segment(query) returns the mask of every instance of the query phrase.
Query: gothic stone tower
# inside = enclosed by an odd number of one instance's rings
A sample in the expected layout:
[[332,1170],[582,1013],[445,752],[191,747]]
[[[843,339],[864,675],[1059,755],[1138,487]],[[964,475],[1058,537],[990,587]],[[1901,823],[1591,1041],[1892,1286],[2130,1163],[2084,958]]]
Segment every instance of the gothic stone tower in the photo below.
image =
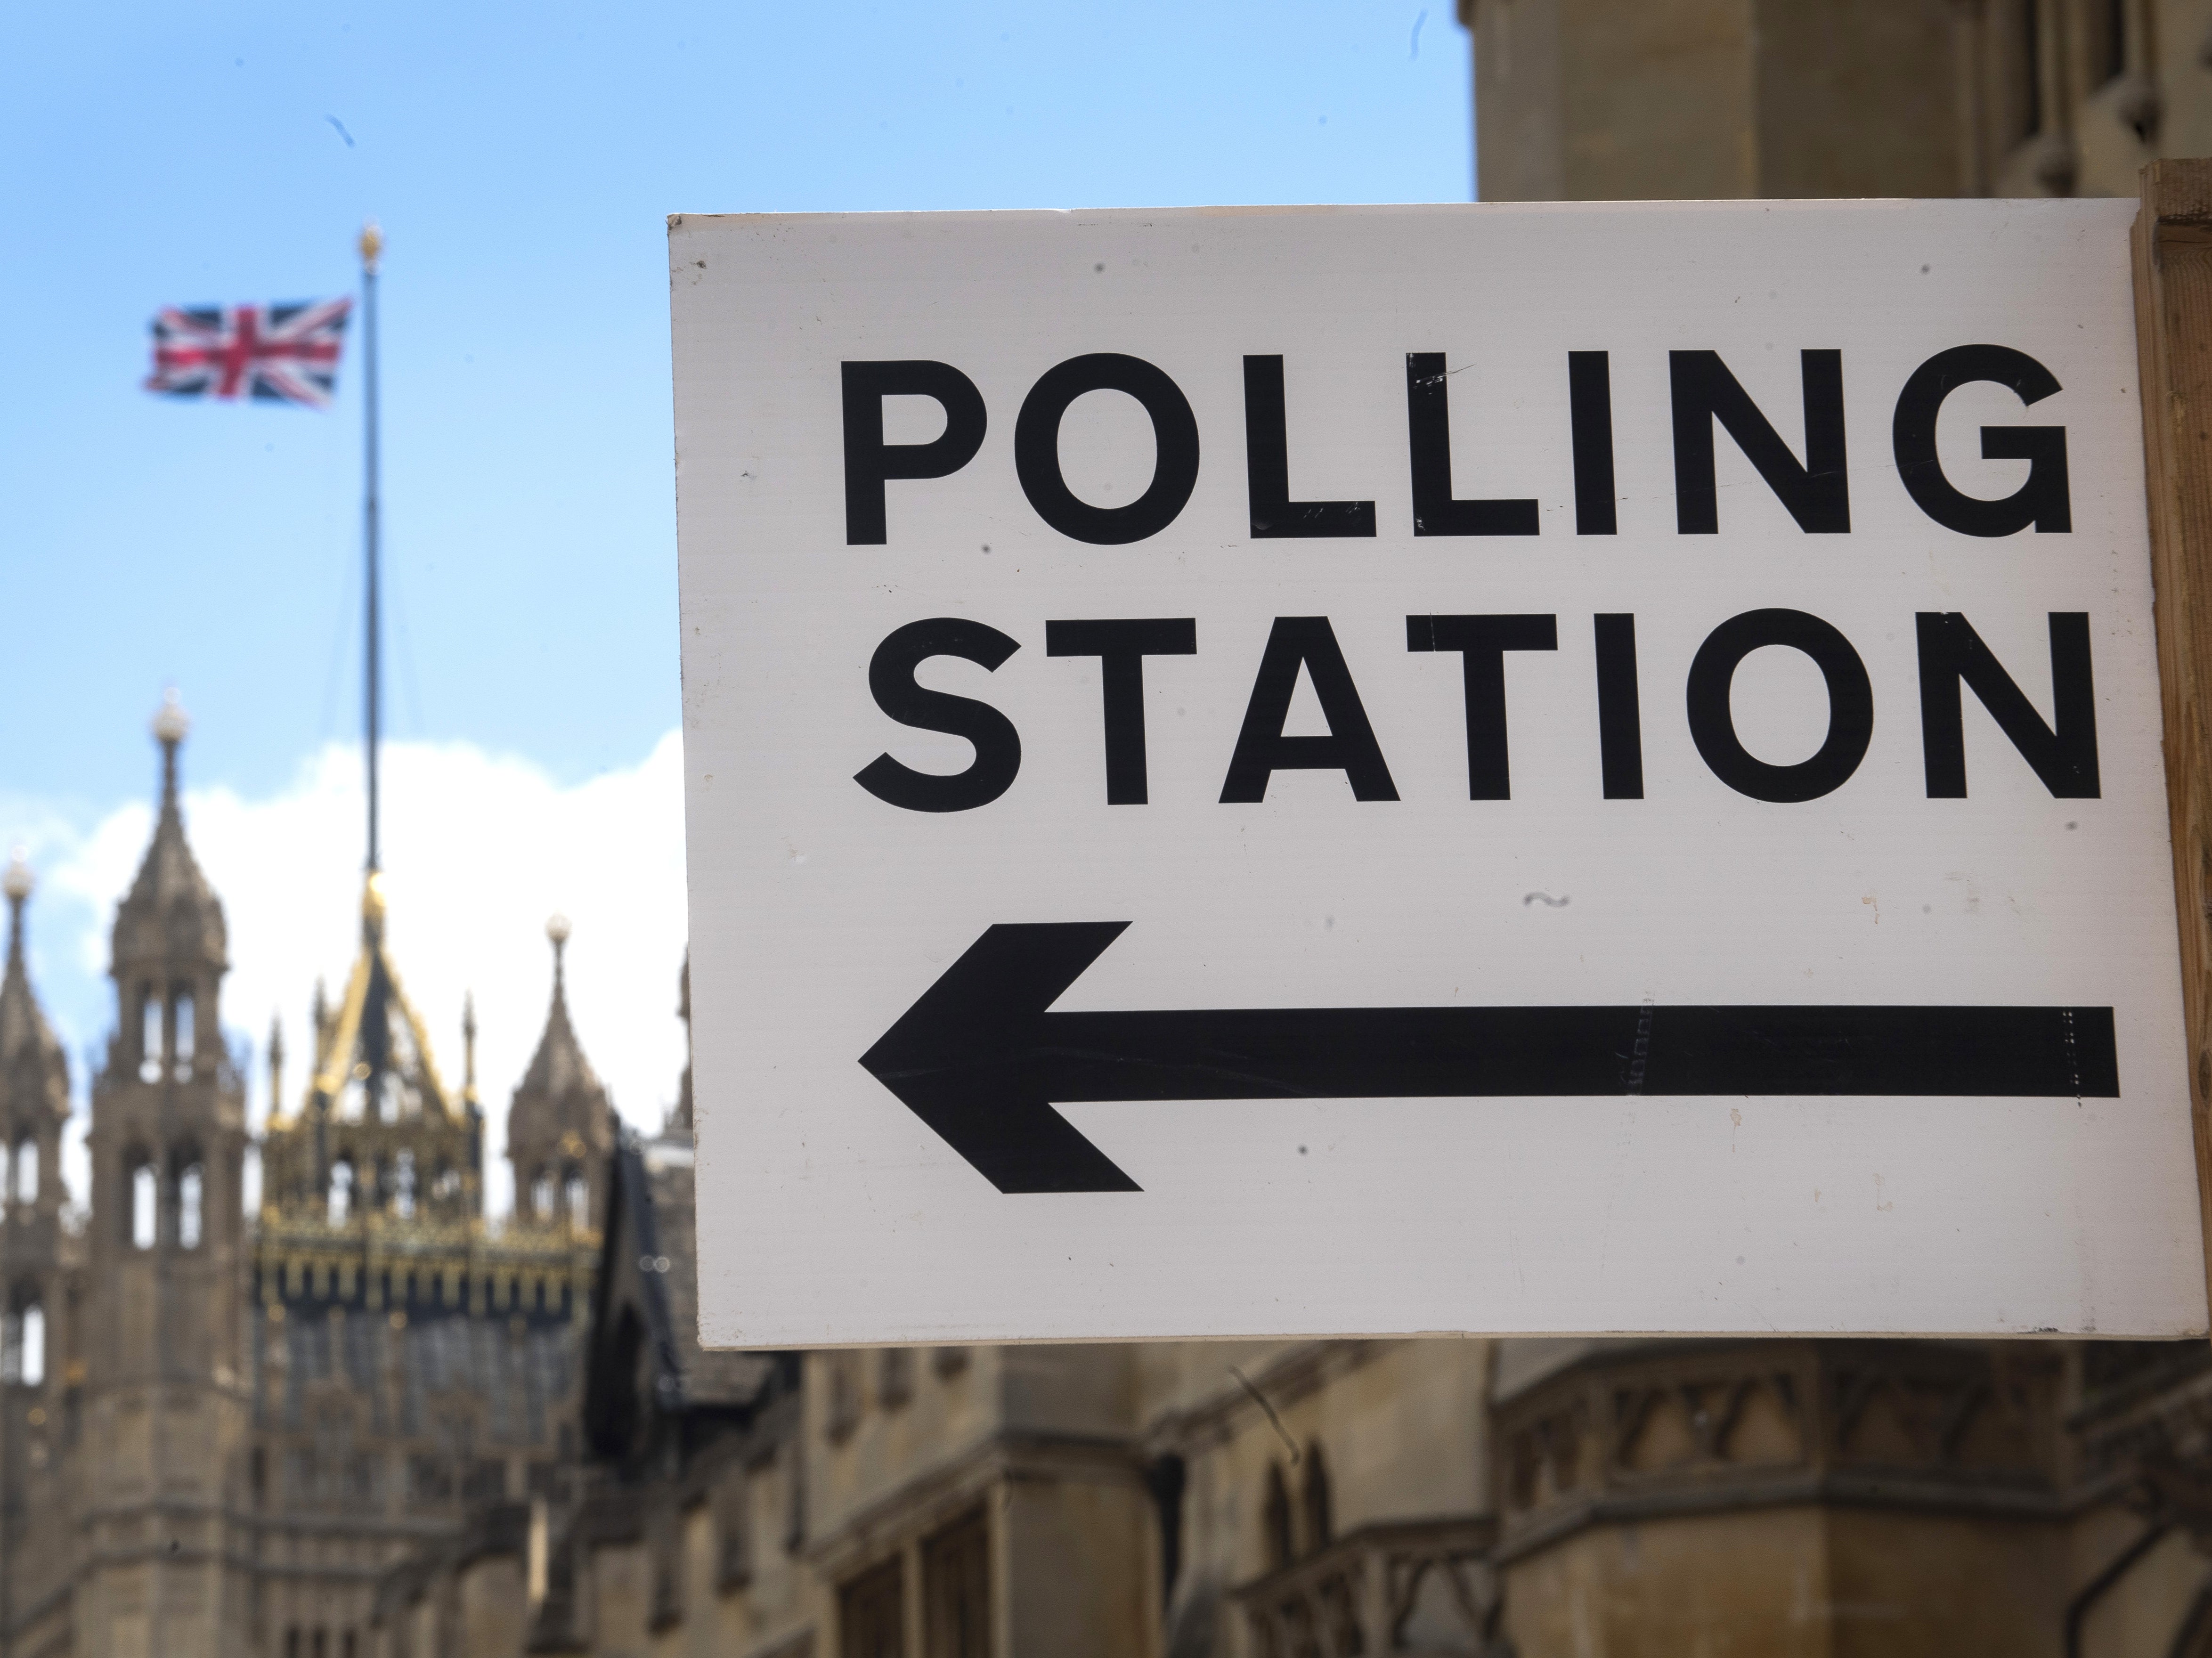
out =
[[68,1530],[52,1521],[65,1505],[58,1458],[67,1445],[57,1356],[71,1351],[70,1315],[76,1297],[76,1240],[64,1235],[59,1220],[64,1193],[58,1166],[59,1139],[70,1109],[65,1056],[31,989],[25,945],[25,907],[33,888],[30,870],[18,859],[0,880],[11,912],[6,969],[0,979],[0,1651],[36,1649],[15,1643],[42,1623],[66,1631],[66,1587],[70,1563]]
[[222,1040],[218,995],[228,965],[224,914],[188,846],[178,796],[177,756],[189,724],[173,695],[153,724],[162,753],[161,801],[153,841],[113,926],[112,965],[118,1014],[104,1070],[94,1079],[88,1147],[92,1175],[82,1455],[72,1478],[87,1558],[76,1595],[77,1650],[109,1658],[225,1658],[248,1650],[252,1540],[245,1504],[247,1399],[242,1387],[244,1095]]
[[[0,880],[9,906],[10,923],[5,977],[0,977],[0,1384],[37,1385],[45,1372],[45,1326],[52,1315],[62,1242],[59,1216],[65,1193],[58,1164],[61,1132],[70,1113],[67,1060],[28,984],[23,913],[33,887],[31,872],[19,859]],[[27,1317],[32,1326],[30,1351],[25,1349]]]

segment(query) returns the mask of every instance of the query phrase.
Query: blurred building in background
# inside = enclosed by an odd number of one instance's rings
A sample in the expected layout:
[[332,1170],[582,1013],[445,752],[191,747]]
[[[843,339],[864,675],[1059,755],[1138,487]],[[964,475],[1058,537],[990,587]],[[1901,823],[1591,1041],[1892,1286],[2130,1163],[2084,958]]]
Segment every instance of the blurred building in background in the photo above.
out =
[[694,1343],[690,1140],[678,1124],[621,1152],[586,1361],[585,1495],[568,1514],[512,1503],[386,1577],[372,1650],[388,1658],[527,1654],[751,1658],[1678,1658],[1694,1654],[1768,1658],[2203,1658],[2212,1652],[2212,1576],[2198,1540],[2212,1531],[2212,1355],[2202,1344],[1756,1340],[1360,1340],[859,1350],[784,1355],[705,1354]]
[[1479,197],[1484,200],[2134,195],[2138,167],[2156,156],[2212,155],[2212,12],[2199,0],[1457,0],[1473,38]]
[[280,1039],[270,1041],[272,1117],[261,1142],[262,1201],[246,1213],[245,1084],[222,1036],[221,989],[229,963],[223,909],[191,851],[177,774],[186,720],[173,701],[156,719],[163,779],[155,833],[111,937],[117,1020],[91,1088],[89,1206],[70,1224],[58,1157],[70,1094],[66,1061],[29,985],[23,943],[29,872],[9,869],[10,950],[0,994],[0,1654],[8,1658],[366,1658],[374,1595],[385,1575],[510,1496],[564,1512],[579,1483],[579,1359],[611,1170],[612,1114],[569,1025],[557,955],[548,1026],[509,1114],[519,1212],[494,1224],[482,1207],[483,1123],[471,1058],[459,1090],[445,1084],[387,952],[380,888],[368,878],[357,960],[337,1008],[316,997],[311,1073],[287,1111]]

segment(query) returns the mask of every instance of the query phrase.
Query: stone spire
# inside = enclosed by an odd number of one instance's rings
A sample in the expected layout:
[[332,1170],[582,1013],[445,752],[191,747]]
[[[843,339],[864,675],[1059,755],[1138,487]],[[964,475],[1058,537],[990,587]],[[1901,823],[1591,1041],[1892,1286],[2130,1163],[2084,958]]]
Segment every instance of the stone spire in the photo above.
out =
[[198,864],[186,836],[179,799],[179,752],[191,723],[173,689],[167,692],[150,728],[161,750],[161,794],[155,831],[133,884],[118,908],[112,936],[111,971],[117,987],[118,1018],[112,1062],[131,1072],[214,1073],[222,1042],[217,1001],[221,980],[228,971],[227,932],[222,908]]
[[30,986],[26,957],[25,908],[36,884],[20,848],[0,881],[9,908],[9,931],[4,976],[0,976],[0,1095],[18,1114],[36,1105],[58,1116],[68,1113],[66,1058]]
[[582,1050],[573,1027],[565,999],[565,946],[571,933],[567,918],[556,914],[547,923],[546,932],[554,950],[554,976],[551,1001],[545,1029],[516,1097],[519,1108],[525,1094],[558,1102],[593,1096],[603,1107],[605,1093]]
[[565,949],[571,930],[565,917],[555,914],[545,928],[555,954],[552,995],[545,1027],[525,1078],[512,1097],[507,1136],[520,1213],[526,1218],[573,1218],[571,1187],[580,1180],[589,1188],[590,1224],[596,1229],[604,1215],[607,1163],[614,1145],[611,1108],[607,1093],[585,1054],[572,1024],[565,993]]
[[23,907],[34,889],[35,882],[27,861],[24,847],[15,847],[4,878],[0,878],[0,891],[4,891],[10,910],[10,927],[8,961],[10,969],[20,967],[23,960],[22,918]]
[[227,934],[222,907],[198,864],[186,837],[179,802],[179,750],[190,729],[189,719],[173,689],[167,692],[151,727],[161,750],[161,795],[155,834],[129,894],[119,906],[112,935],[112,969],[119,982],[143,969],[161,973],[173,968],[220,975],[227,969]]

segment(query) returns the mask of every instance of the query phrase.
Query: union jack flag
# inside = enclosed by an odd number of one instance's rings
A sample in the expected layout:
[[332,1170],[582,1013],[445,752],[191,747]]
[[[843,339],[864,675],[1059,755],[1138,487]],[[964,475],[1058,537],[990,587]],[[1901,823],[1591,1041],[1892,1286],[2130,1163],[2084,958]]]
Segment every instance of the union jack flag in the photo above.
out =
[[343,330],[353,301],[342,298],[322,301],[190,308],[164,307],[153,320],[153,369],[144,389],[180,397],[252,398],[322,408],[331,401]]

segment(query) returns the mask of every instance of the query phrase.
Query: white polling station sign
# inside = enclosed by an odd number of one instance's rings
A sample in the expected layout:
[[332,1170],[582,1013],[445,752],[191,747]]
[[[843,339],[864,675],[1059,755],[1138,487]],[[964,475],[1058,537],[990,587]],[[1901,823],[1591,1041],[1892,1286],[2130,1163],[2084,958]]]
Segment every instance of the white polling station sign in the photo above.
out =
[[702,217],[671,221],[703,1339],[728,1345],[1443,1332],[2197,1333],[2207,1322],[2178,982],[2124,201],[1605,205]]

